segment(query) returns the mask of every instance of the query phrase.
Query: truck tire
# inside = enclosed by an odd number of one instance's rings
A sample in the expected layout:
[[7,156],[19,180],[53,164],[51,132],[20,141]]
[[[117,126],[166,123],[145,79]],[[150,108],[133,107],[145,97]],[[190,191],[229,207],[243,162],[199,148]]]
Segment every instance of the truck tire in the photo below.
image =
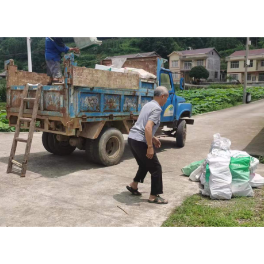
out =
[[42,143],[44,147],[48,152],[53,153],[51,149],[48,144],[48,138],[50,133],[46,132],[43,132],[42,137]]
[[184,120],[180,120],[180,122],[177,128],[176,135],[176,145],[181,148],[184,147],[186,139],[187,134],[187,130],[186,121]]
[[58,141],[56,137],[56,134],[49,133],[48,138],[48,145],[51,150],[51,153],[62,156],[69,155],[74,151],[76,147],[71,146],[68,141]]
[[105,128],[107,129],[103,129],[101,133],[97,139],[93,140],[87,140],[86,143],[86,155],[88,159],[89,160],[93,161],[93,162],[101,164],[105,166],[110,166],[118,164],[124,152],[124,146],[125,148],[124,139],[122,134],[118,129],[114,128]]

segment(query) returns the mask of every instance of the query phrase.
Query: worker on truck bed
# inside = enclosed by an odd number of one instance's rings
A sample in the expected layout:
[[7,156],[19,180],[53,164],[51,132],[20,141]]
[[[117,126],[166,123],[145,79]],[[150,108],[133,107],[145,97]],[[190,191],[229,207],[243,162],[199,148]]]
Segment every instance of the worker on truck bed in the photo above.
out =
[[62,74],[60,66],[61,57],[61,53],[67,53],[68,51],[72,51],[78,53],[80,49],[76,48],[70,48],[66,46],[63,42],[62,38],[54,37],[46,37],[45,46],[45,58],[47,66],[47,73],[51,78],[51,82],[60,82],[60,78],[62,78]]
[[169,202],[158,195],[163,193],[162,172],[162,168],[160,164],[154,149],[154,146],[158,148],[162,145],[158,138],[154,137],[154,135],[159,127],[160,123],[160,116],[162,111],[162,107],[167,101],[169,94],[167,88],[162,86],[158,86],[154,91],[154,100],[144,105],[142,109],[135,125],[131,129],[128,138],[128,143],[133,154],[139,166],[138,170],[135,177],[130,185],[125,187],[134,195],[142,195],[138,190],[138,182],[143,183],[145,177],[149,171],[151,175],[151,190],[148,202],[153,203],[162,204],[166,204]]

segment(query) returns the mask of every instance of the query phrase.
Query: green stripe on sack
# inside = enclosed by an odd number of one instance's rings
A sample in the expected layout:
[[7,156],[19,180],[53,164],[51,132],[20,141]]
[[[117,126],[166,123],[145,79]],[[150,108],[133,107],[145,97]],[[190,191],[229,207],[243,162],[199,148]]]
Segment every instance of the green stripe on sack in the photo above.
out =
[[232,176],[232,180],[235,181],[249,181],[250,171],[250,157],[237,157],[235,158],[231,157],[230,165],[230,169]]
[[205,176],[206,182],[209,182],[210,174],[209,164],[207,164],[206,167],[206,175]]
[[189,176],[190,176],[191,173],[201,165],[204,161],[205,160],[201,160],[199,161],[193,162],[190,164],[186,166],[181,169],[184,175]]

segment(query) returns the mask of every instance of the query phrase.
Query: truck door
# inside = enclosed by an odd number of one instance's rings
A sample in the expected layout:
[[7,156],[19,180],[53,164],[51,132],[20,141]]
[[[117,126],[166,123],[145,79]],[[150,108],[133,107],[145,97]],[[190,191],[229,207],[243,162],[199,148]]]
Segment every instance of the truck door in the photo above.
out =
[[175,106],[176,97],[175,94],[174,87],[172,79],[172,75],[168,72],[163,70],[162,69],[160,73],[159,84],[160,86],[164,86],[168,89],[169,93],[169,96],[166,103],[162,108],[161,118],[161,122],[171,122],[174,120]]

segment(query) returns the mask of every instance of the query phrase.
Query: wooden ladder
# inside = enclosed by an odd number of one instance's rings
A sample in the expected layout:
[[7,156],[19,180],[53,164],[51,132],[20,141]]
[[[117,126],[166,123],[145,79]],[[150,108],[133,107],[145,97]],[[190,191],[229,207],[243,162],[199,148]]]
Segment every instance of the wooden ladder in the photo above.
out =
[[[36,118],[38,110],[41,93],[42,85],[40,84],[31,84],[27,83],[23,91],[20,108],[19,107],[19,112],[17,121],[16,128],[13,141],[7,168],[7,173],[11,173],[12,171],[12,166],[13,164],[21,168],[21,177],[25,177],[26,172],[27,168],[27,164],[29,157],[32,142],[34,130],[35,130]],[[17,142],[21,142],[26,143],[26,147],[23,161],[24,162],[20,163],[14,160],[14,158],[17,146]],[[30,122],[28,137],[27,139],[19,138],[19,137],[21,122]],[[23,117],[23,115],[25,107],[25,103],[27,103],[28,102],[34,102],[33,108],[32,111],[32,116],[31,118],[27,118]],[[33,87],[31,86],[37,86],[36,94],[36,98],[28,98],[28,93],[29,87]]]

